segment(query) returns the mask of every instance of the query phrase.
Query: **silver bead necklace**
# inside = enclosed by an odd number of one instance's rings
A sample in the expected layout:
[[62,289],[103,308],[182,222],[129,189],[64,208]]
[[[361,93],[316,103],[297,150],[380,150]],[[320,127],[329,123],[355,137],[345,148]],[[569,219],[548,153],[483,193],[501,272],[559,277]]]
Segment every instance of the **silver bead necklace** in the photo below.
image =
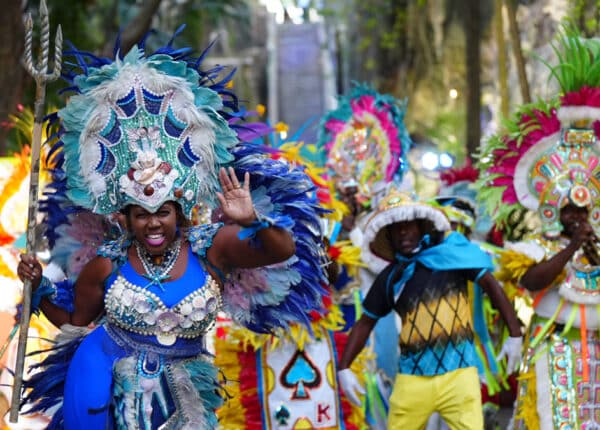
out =
[[181,239],[176,239],[166,250],[159,263],[154,262],[156,257],[153,256],[148,253],[137,240],[133,241],[135,246],[138,258],[139,258],[146,273],[143,276],[151,281],[143,288],[147,288],[150,286],[156,284],[163,292],[164,290],[163,281],[170,278],[169,274],[176,262],[180,253],[181,247]]

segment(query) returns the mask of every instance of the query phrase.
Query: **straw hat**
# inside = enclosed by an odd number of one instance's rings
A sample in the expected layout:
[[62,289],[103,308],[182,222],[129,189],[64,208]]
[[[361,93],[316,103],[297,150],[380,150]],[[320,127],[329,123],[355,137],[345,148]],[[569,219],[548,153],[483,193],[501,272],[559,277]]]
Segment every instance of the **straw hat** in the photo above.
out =
[[442,211],[424,202],[419,202],[409,193],[392,189],[380,202],[379,208],[371,217],[365,227],[362,251],[363,258],[367,264],[374,260],[385,260],[389,262],[393,261],[395,257],[395,252],[385,229],[388,226],[398,222],[422,219],[431,221],[435,229],[442,232],[451,230],[450,223]]

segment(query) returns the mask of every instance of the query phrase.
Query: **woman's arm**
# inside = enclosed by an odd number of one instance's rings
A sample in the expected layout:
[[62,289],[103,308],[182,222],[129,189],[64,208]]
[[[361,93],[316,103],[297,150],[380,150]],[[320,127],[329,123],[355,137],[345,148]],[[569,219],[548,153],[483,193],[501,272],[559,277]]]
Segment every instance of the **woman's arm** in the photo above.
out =
[[254,240],[238,238],[238,233],[244,228],[250,227],[259,220],[255,211],[249,190],[250,180],[249,173],[245,174],[244,183],[240,184],[232,167],[227,170],[223,168],[219,171],[219,177],[223,193],[217,193],[226,225],[220,229],[214,237],[212,245],[207,252],[207,256],[211,263],[226,273],[233,267],[250,268],[279,263],[291,257],[295,252],[295,245],[291,234],[284,229],[263,223],[256,231]]
[[255,242],[251,243],[249,239],[239,240],[238,234],[242,227],[238,225],[226,225],[220,229],[213,239],[213,243],[207,253],[208,258],[220,268],[226,271],[233,267],[246,268],[258,267],[278,263],[286,260],[295,254],[295,246],[291,234],[284,229],[276,227],[270,227],[260,230],[256,235]]
[[75,285],[75,298],[74,311],[71,315],[69,323],[78,326],[85,326],[91,323],[99,317],[104,310],[104,281],[108,278],[112,271],[112,262],[109,258],[97,256],[88,263],[84,267],[79,275]]
[[[103,312],[104,298],[104,288],[103,281],[110,275],[113,266],[109,259],[102,257],[96,257],[83,267],[75,285],[74,311],[71,313],[53,303],[46,298],[41,298],[40,309],[52,324],[59,327],[66,323],[78,326],[86,326],[92,322]],[[42,278],[42,268],[38,260],[29,255],[22,255],[18,268],[19,277],[23,280],[27,278],[31,280],[34,292],[39,286]]]

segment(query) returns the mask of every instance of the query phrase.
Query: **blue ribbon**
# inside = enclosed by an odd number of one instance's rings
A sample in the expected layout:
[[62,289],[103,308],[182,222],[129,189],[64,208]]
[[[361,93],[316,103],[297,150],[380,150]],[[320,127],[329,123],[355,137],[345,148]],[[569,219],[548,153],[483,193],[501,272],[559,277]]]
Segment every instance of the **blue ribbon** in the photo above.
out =
[[[399,297],[407,281],[413,276],[416,263],[418,262],[431,270],[451,270],[474,269],[484,269],[493,270],[493,263],[491,257],[487,254],[477,245],[469,241],[464,235],[453,231],[447,235],[441,243],[427,248],[430,239],[428,235],[424,236],[420,244],[421,250],[409,257],[398,254],[396,254],[396,260],[400,263],[407,263],[400,280],[393,284],[395,301]],[[393,271],[388,280],[394,275]]]
[[41,282],[38,288],[32,293],[31,302],[31,309],[33,313],[38,314],[41,301],[44,297],[51,297],[56,294],[57,290],[54,284],[46,277],[42,276]]
[[265,229],[273,225],[272,223],[266,220],[262,221],[255,220],[253,223],[248,226],[242,228],[238,233],[238,237],[240,240],[244,240],[248,238],[255,238],[256,234],[261,230]]

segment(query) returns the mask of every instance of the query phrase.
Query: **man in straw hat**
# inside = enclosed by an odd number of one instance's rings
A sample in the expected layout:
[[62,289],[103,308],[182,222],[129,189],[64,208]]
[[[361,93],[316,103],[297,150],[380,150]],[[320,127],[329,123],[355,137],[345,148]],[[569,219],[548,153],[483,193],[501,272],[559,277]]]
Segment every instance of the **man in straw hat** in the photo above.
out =
[[491,273],[492,265],[491,258],[459,233],[450,231],[450,222],[440,210],[430,205],[416,201],[408,194],[392,190],[381,202],[379,208],[366,224],[363,253],[376,255],[390,263],[376,279],[363,302],[363,314],[353,328],[340,361],[338,375],[344,393],[356,403],[360,403],[359,396],[363,390],[349,366],[363,347],[378,320],[393,311],[397,312],[403,322],[398,343],[401,349],[397,373],[390,401],[388,429],[422,429],[433,412],[438,411],[451,428],[481,430],[483,423],[479,377],[477,371],[477,356],[474,344],[474,332],[467,292],[468,281],[474,281],[487,293],[507,324],[511,336],[503,346],[499,358],[506,356],[508,360],[507,367],[512,371],[519,363],[519,356],[522,344],[520,326],[516,315],[500,286]]

